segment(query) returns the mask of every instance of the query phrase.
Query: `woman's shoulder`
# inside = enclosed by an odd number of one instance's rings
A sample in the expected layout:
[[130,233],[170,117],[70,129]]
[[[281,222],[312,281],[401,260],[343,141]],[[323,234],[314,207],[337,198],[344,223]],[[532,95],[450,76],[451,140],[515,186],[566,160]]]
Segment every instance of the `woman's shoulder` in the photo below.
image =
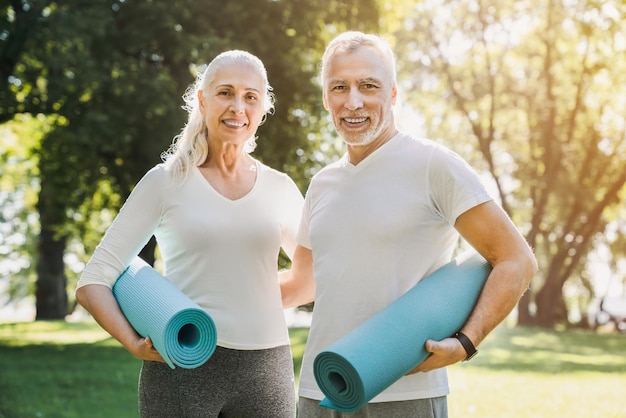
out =
[[295,182],[287,173],[280,171],[265,164],[255,159],[255,162],[258,174],[265,184],[272,184],[275,186],[282,185],[291,188],[297,187]]
[[289,175],[284,172],[280,171],[279,170],[269,166],[261,161],[254,159],[256,166],[257,171],[263,175],[271,178],[280,179],[291,179]]
[[165,188],[173,186],[174,180],[171,170],[162,163],[156,165],[147,171],[141,179],[137,185],[158,187],[161,188]]

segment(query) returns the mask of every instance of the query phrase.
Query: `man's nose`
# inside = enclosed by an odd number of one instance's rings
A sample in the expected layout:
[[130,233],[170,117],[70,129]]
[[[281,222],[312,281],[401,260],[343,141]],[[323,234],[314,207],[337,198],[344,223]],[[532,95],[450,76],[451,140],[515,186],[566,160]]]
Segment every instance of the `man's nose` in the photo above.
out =
[[356,89],[349,89],[347,100],[345,106],[348,110],[356,110],[362,107],[363,106],[363,102],[361,93]]

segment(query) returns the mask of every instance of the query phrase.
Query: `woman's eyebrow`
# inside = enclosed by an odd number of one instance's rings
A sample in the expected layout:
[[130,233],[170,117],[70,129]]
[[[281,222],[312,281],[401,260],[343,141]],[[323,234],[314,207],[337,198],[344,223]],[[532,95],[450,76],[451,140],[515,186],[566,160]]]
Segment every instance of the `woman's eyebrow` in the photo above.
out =
[[[216,85],[215,89],[224,88],[236,89],[234,88],[236,87],[230,84],[219,84],[221,85]],[[248,87],[244,89],[247,91],[252,91],[260,94],[260,91],[257,89],[252,87]]]

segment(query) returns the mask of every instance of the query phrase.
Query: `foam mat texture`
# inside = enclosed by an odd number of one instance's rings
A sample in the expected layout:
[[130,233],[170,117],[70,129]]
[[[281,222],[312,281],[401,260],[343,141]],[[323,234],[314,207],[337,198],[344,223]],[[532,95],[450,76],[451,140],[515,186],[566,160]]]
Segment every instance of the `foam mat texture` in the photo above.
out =
[[195,368],[205,363],[211,356],[216,348],[217,334],[215,325],[209,314],[201,308],[167,279],[137,256],[130,265],[118,278],[113,288],[113,292],[122,311],[130,323],[142,337],[150,337],[155,348],[171,368],[179,367],[188,369]]
[[314,373],[317,383],[326,397],[319,405],[343,412],[352,412],[359,409],[423,361],[429,354],[423,346],[428,339],[440,340],[451,336],[463,326],[472,311],[489,274],[492,268],[484,258],[475,252],[469,252],[458,257],[427,276],[411,289],[389,305],[317,355],[314,361]]

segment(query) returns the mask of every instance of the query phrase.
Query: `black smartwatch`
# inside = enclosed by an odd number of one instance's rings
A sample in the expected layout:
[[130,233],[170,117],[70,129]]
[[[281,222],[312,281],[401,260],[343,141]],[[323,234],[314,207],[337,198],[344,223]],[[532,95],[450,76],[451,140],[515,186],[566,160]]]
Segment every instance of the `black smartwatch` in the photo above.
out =
[[478,351],[473,344],[469,338],[464,334],[460,332],[456,332],[454,336],[461,344],[465,350],[467,355],[463,362],[468,361],[474,357],[478,352]]

